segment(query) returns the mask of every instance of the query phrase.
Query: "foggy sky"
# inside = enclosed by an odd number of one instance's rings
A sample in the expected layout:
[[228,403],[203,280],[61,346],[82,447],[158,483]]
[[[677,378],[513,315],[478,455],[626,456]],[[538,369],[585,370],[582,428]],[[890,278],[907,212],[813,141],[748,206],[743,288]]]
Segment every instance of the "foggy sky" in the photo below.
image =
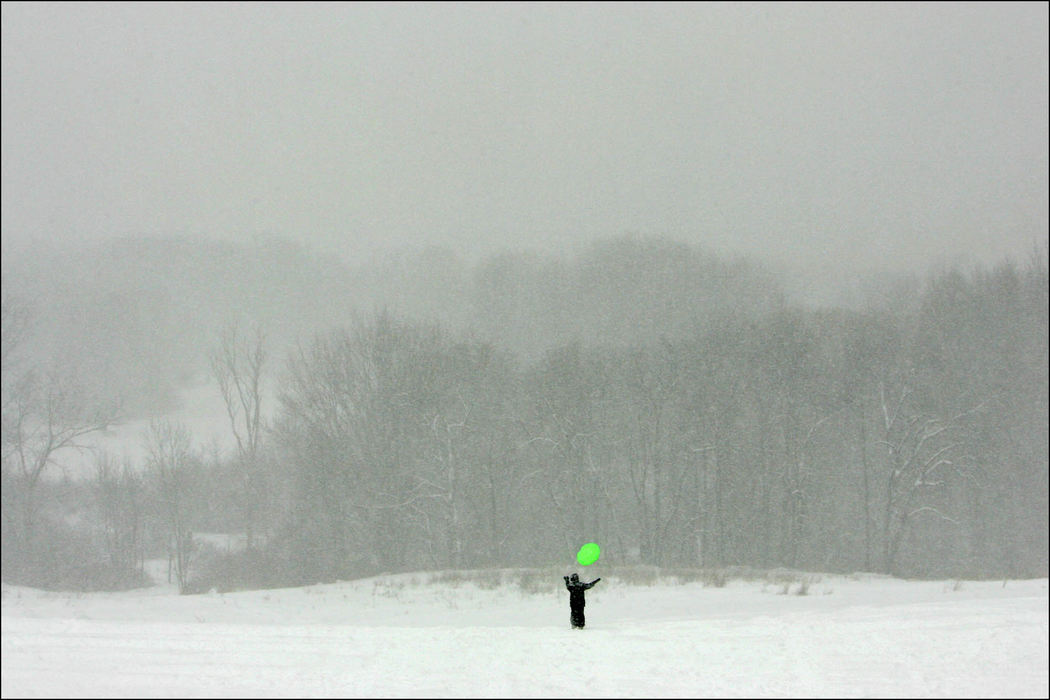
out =
[[387,246],[444,245],[470,255],[505,248],[569,249],[597,237],[622,234],[665,235],[722,251],[770,253],[790,265],[808,261],[918,268],[942,260],[1022,258],[1047,239],[1048,12],[1045,3],[1023,4],[606,5],[58,4],[3,3],[2,210],[4,249],[36,236],[62,242],[132,234],[202,234],[238,240],[260,233],[281,234],[353,258]]

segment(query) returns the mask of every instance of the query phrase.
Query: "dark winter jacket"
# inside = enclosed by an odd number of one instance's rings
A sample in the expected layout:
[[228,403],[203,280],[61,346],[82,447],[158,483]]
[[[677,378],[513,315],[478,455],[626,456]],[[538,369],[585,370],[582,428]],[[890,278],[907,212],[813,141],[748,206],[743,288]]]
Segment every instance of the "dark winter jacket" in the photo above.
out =
[[570,607],[576,609],[582,609],[585,605],[585,597],[584,592],[594,586],[601,579],[600,577],[589,583],[584,583],[577,578],[571,580],[569,576],[564,576],[565,584],[570,594]]

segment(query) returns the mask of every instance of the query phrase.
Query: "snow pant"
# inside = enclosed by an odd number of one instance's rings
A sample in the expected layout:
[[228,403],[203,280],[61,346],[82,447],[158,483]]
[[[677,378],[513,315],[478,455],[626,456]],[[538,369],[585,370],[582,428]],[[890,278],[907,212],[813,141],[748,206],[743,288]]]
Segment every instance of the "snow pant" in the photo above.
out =
[[571,624],[573,628],[583,628],[585,625],[584,607],[572,607],[570,616]]

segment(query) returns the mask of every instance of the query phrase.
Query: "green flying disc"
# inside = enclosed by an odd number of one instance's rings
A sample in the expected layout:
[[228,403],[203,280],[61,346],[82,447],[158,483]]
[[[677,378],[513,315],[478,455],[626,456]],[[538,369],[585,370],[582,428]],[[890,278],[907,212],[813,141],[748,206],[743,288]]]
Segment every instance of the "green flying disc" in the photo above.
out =
[[600,549],[598,545],[592,542],[582,546],[577,554],[577,561],[584,566],[588,566],[596,562],[600,555]]

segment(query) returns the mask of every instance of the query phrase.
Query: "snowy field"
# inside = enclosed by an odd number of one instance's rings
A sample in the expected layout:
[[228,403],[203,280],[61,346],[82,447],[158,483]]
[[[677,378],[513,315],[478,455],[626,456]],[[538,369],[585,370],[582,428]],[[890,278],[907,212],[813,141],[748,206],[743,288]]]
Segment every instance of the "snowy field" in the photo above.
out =
[[587,628],[578,632],[569,628],[567,593],[558,579],[541,593],[526,593],[510,580],[495,588],[432,581],[429,574],[408,574],[304,588],[180,597],[168,586],[116,594],[54,593],[4,586],[2,602],[2,693],[4,697],[237,697],[241,696],[528,697],[1048,697],[1048,580],[981,582],[913,582],[870,576],[819,576],[801,596],[796,584],[736,580],[721,588],[665,582],[650,587],[626,585],[609,575],[588,593]]

